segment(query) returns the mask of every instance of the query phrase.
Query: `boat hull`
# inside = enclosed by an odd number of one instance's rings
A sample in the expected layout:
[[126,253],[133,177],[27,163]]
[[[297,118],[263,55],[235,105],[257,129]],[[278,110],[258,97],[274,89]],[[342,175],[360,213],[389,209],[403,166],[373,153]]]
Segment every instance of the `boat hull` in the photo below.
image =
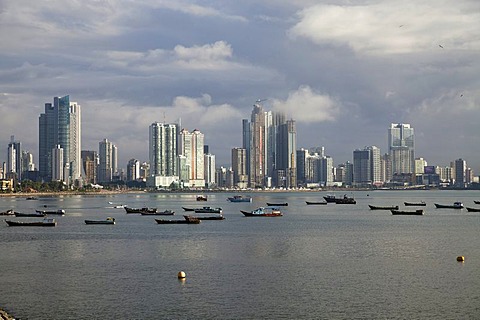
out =
[[202,221],[201,220],[195,217],[189,216],[184,216],[184,220],[170,220],[160,219],[156,219],[154,220],[158,223],[156,224],[198,224]]
[[480,212],[480,208],[476,208],[466,207],[467,211],[470,212]]
[[275,207],[282,206],[288,206],[288,203],[271,203],[267,202],[267,204],[266,202],[267,206]]
[[164,211],[151,213],[149,212],[141,212],[141,215],[155,216],[159,216],[174,215],[175,213],[175,212],[170,210],[166,210]]
[[416,202],[404,202],[404,205],[407,206],[426,206],[426,203],[424,202],[414,203]]
[[327,202],[326,201],[316,202],[306,201],[306,204],[309,205],[327,205]]
[[435,207],[437,208],[452,209],[462,209],[463,207],[463,205],[444,205],[435,203]]
[[250,212],[241,210],[241,213],[245,215],[243,216],[250,217],[277,217],[282,216],[284,215],[280,212],[259,213]]
[[8,226],[22,226],[41,227],[55,227],[57,223],[55,222],[57,221],[47,222],[42,221],[34,222],[27,222],[17,221],[5,220]]
[[371,210],[397,210],[400,208],[397,206],[380,206],[368,205]]
[[101,220],[85,220],[85,224],[92,225],[114,225],[115,223],[115,221]]
[[393,209],[389,211],[391,211],[392,215],[423,215],[423,210],[421,209],[412,211],[398,210],[393,210]]

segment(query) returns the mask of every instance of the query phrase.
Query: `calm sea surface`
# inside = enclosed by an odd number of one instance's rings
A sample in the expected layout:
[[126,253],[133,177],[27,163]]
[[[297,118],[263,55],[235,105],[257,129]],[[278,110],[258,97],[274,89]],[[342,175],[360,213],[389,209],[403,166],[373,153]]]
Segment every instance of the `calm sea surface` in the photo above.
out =
[[[220,193],[208,194],[208,202],[196,202],[196,194],[126,194],[107,196],[80,196],[46,197],[28,201],[24,198],[0,198],[0,212],[10,208],[22,212],[31,212],[44,206],[66,210],[66,216],[56,217],[58,224],[56,228],[9,227],[4,223],[0,224],[0,307],[21,319],[480,319],[480,213],[470,213],[465,210],[435,209],[434,203],[450,204],[461,200],[466,206],[475,207],[474,200],[480,200],[480,191],[358,191],[347,194],[356,197],[357,205],[339,205],[307,206],[305,201],[320,201],[327,192],[303,193],[253,193],[254,203],[229,203],[225,199],[232,194]],[[123,209],[112,208],[118,203],[134,207],[149,206],[174,210],[179,220],[183,213],[182,206],[203,206],[222,207],[226,218],[222,221],[203,221],[198,225],[158,225],[152,217],[126,213]],[[369,209],[367,204],[403,206],[403,201],[427,201],[425,216],[394,216],[388,211]],[[251,210],[259,206],[265,206],[266,202],[289,202],[282,217],[266,218],[244,217],[239,210]],[[85,225],[84,219],[103,219],[109,216],[115,217],[117,225]],[[177,279],[179,270],[187,274],[185,282]],[[456,256],[465,255],[465,263],[456,262]],[[36,218],[1,217],[6,219],[24,220]]]

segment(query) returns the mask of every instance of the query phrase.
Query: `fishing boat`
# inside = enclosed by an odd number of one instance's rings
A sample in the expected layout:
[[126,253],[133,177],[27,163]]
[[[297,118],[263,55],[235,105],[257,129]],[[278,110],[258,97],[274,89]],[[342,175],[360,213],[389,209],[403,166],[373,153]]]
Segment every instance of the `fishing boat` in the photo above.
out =
[[246,202],[252,202],[252,197],[249,196],[235,195],[232,197],[228,197],[227,200],[233,203]]
[[153,215],[174,215],[175,212],[171,210],[163,210],[165,211],[149,212],[141,212],[141,215],[150,215],[148,216]]
[[411,210],[397,210],[391,209],[392,215],[423,215],[423,209]]
[[349,197],[346,195],[345,195],[342,197],[337,197],[334,195],[327,195],[323,197],[327,203],[346,204],[356,204],[356,202],[353,197]]
[[41,212],[30,213],[14,212],[15,216],[18,217],[45,217],[46,215],[45,213]]
[[370,204],[368,205],[371,210],[398,210],[399,208],[399,206],[380,206],[370,205]]
[[480,201],[474,200],[475,205],[476,204],[480,204]]
[[314,202],[312,201],[306,201],[306,204],[309,205],[325,205],[328,203],[325,201]]
[[436,208],[441,208],[458,209],[462,209],[464,207],[462,203],[460,202],[454,202],[454,204],[452,205],[447,205],[439,204],[435,203]]
[[15,215],[14,211],[11,209],[7,210],[3,212],[0,212],[0,215]]
[[349,197],[345,195],[344,196],[343,198],[335,198],[335,201],[333,201],[337,204],[356,204],[356,200],[352,197]]
[[243,216],[250,217],[274,217],[281,216],[283,215],[281,211],[277,208],[260,207],[252,211],[245,211],[241,210],[241,213],[245,215]]
[[426,206],[426,203],[423,201],[419,202],[404,202],[404,205],[407,206]]
[[467,211],[470,212],[480,212],[480,208],[478,208],[466,207]]
[[196,199],[198,201],[206,201],[208,200],[207,196],[199,195],[201,196],[197,196]]
[[65,214],[65,210],[61,209],[57,209],[59,210],[36,210],[37,213],[42,213],[46,215],[63,215]]
[[5,220],[8,226],[33,226],[48,227],[52,227],[56,226],[57,222],[52,218],[46,218],[41,221],[17,221]]
[[210,207],[206,206],[208,207],[196,208],[195,207],[194,212],[197,213],[213,213],[220,214],[222,213],[222,209],[220,208],[214,208]]
[[191,216],[195,218],[196,218],[200,220],[225,220],[225,217],[221,214],[216,214],[218,215],[206,216]]
[[281,203],[273,203],[267,202],[267,204],[266,202],[267,206],[275,207],[282,206],[288,206],[288,203],[287,202]]
[[336,198],[337,199],[335,195],[327,195],[323,197],[327,203],[335,203]]
[[85,220],[85,224],[105,224],[114,225],[115,223],[115,218],[111,217],[109,217],[104,220]]
[[125,209],[127,214],[138,213],[140,213],[141,215],[142,212],[153,213],[157,211],[157,208],[141,207],[143,208],[133,208],[125,206],[124,209]]
[[198,224],[202,221],[201,220],[197,218],[192,216],[184,215],[184,220],[172,220],[160,219],[156,219],[154,220],[158,223],[156,224]]

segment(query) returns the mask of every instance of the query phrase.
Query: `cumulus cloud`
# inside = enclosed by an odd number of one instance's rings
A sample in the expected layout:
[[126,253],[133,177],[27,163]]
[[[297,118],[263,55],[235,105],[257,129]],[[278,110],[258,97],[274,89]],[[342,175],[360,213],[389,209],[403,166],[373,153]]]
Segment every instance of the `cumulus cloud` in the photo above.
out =
[[309,123],[329,121],[334,121],[339,114],[341,106],[340,102],[328,95],[323,95],[315,92],[308,86],[301,86],[296,90],[289,93],[288,98],[284,101],[274,99],[272,103],[275,110],[283,112],[299,122]]
[[297,24],[291,28],[289,34],[293,37],[303,37],[319,44],[326,44],[347,45],[356,52],[372,54],[409,53],[435,49],[439,49],[439,44],[445,48],[466,49],[480,49],[480,39],[471,35],[478,35],[478,22],[480,18],[480,4],[476,2],[446,0],[424,3],[413,0],[404,1],[382,1],[348,5],[320,4],[303,9],[298,14],[299,20]]

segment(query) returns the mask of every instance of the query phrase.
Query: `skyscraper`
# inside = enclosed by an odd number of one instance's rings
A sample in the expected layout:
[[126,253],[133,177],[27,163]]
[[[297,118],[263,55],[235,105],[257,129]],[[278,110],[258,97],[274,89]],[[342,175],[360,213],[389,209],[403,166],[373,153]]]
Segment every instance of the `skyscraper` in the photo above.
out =
[[149,148],[150,170],[150,175],[155,176],[174,176],[178,175],[177,168],[177,139],[178,125],[174,124],[168,124],[155,122],[150,125],[149,130]]
[[415,168],[414,161],[415,158],[414,153],[414,129],[408,124],[392,124],[388,130],[388,141],[389,153],[391,157],[393,174],[414,173]]
[[382,184],[381,173],[381,166],[380,149],[374,146],[364,147],[363,151],[358,149],[353,152],[353,177],[354,183],[358,186],[367,186],[378,185]]
[[185,129],[181,129],[179,136],[179,155],[185,156],[188,169],[188,182],[190,186],[203,187],[205,186],[204,165],[204,134],[196,129],[191,133]]
[[279,186],[285,186],[292,187],[296,186],[297,175],[296,168],[296,135],[295,120],[290,120],[286,121],[284,114],[264,111],[261,104],[258,101],[253,107],[250,123],[245,118],[242,122],[243,140],[243,147],[246,151],[247,160],[246,169],[249,180],[249,184],[251,188],[271,187],[272,181]]
[[11,136],[11,140],[9,144],[8,143],[7,166],[7,173],[16,175],[17,180],[21,180],[23,171],[21,157],[22,156],[21,143],[17,141],[15,141],[14,136]]
[[116,149],[115,145],[113,144],[105,138],[105,139],[99,142],[99,166],[97,174],[98,174],[98,182],[108,182],[112,181],[114,170],[115,159]]
[[99,164],[99,156],[97,152],[95,151],[83,150],[82,152],[81,150],[81,155],[83,166],[83,170],[85,174],[85,175],[84,179],[86,183],[96,184],[97,182],[97,172]]
[[248,186],[247,163],[247,150],[243,148],[233,148],[231,151],[232,168],[234,175],[233,183],[235,187],[244,188]]
[[63,97],[54,97],[54,103],[45,103],[45,113],[41,114],[39,118],[39,166],[40,176],[45,180],[50,181],[53,175],[52,168],[52,150],[58,150],[57,145],[63,150],[62,168],[69,167],[68,173],[68,177],[63,177],[64,180],[74,181],[81,178],[81,159],[80,155],[81,145],[81,107],[75,102],[70,102],[68,95]]

